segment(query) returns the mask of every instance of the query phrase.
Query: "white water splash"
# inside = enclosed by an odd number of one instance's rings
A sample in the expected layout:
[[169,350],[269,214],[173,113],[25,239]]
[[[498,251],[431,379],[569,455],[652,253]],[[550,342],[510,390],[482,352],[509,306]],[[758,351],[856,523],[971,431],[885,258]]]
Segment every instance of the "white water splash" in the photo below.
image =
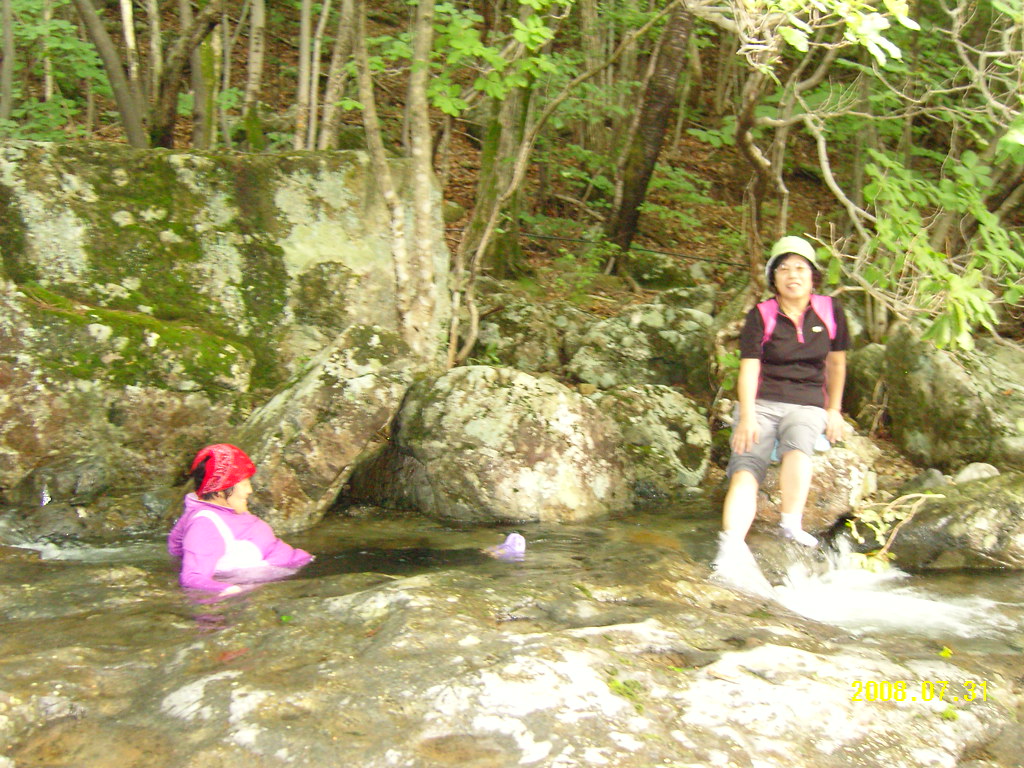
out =
[[789,569],[784,583],[774,588],[773,598],[790,610],[817,621],[845,628],[853,634],[872,633],[904,633],[939,639],[953,637],[966,638],[991,637],[1014,628],[1014,623],[999,610],[1001,603],[981,597],[952,598],[933,595],[922,589],[909,585],[910,575],[895,568],[874,572],[861,567],[847,554],[840,553],[829,557],[830,569],[822,574],[812,574],[806,567],[796,564]]

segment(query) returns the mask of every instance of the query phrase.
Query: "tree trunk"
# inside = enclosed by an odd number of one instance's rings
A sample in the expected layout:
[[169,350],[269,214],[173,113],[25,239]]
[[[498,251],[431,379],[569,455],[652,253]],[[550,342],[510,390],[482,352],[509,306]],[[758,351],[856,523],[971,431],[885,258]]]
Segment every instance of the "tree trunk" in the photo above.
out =
[[308,122],[305,142],[305,146],[312,148],[317,145],[319,102],[319,84],[321,68],[321,58],[323,42],[331,7],[331,0],[323,0],[323,5],[315,34],[313,38],[312,47],[310,72]]
[[319,149],[323,150],[336,148],[338,129],[340,122],[341,111],[338,104],[343,96],[347,78],[347,63],[352,51],[352,32],[354,23],[353,0],[342,0],[341,7],[328,74],[328,80],[324,97],[323,112],[317,145]]
[[11,0],[0,0],[0,25],[2,37],[2,44],[0,44],[0,88],[0,120],[10,120],[13,108],[13,78],[15,50],[13,32],[13,16],[11,4]]
[[[466,252],[475,253],[479,248],[485,231],[503,192],[509,188],[513,175],[515,158],[525,135],[527,115],[532,97],[532,88],[513,88],[501,102],[492,102],[490,117],[483,140],[474,206],[463,235]],[[519,224],[518,217],[511,215],[511,208],[517,207],[518,189],[507,197],[503,227],[506,231],[499,241],[485,245],[477,260],[494,268],[499,276],[508,276],[520,270],[521,252],[518,241]],[[497,254],[499,245],[501,249],[500,259]]]
[[298,59],[298,83],[296,103],[296,118],[293,142],[293,148],[297,150],[306,149],[306,134],[309,120],[310,100],[311,43],[312,21],[312,0],[302,0],[300,14],[300,25]]
[[405,205],[398,195],[388,162],[376,106],[373,81],[370,73],[365,34],[365,6],[363,0],[355,0],[356,27],[354,31],[353,50],[355,59],[358,85],[371,170],[389,212],[393,263],[396,276],[396,307],[398,327],[403,339],[415,341],[405,321],[405,297],[409,279],[407,271],[408,258],[405,226],[406,214]]
[[[43,91],[43,100],[48,101],[52,98],[55,92],[55,85],[53,71],[53,60],[49,50],[49,33],[46,31],[43,46],[43,62],[42,60],[44,78]],[[53,9],[52,0],[43,0],[42,16],[44,27],[48,30],[53,17]]]
[[249,151],[260,151],[265,143],[259,113],[260,96],[264,63],[266,24],[266,11],[265,0],[252,0],[246,82],[243,100],[243,119]]
[[120,6],[122,21],[122,27],[125,44],[125,57],[127,64],[127,73],[129,84],[135,96],[137,103],[142,104],[146,103],[145,95],[141,84],[139,58],[134,27],[134,15],[131,0],[120,0]]
[[767,78],[763,70],[755,68],[750,71],[744,85],[742,100],[737,118],[736,139],[737,145],[750,165],[752,176],[744,191],[744,231],[747,258],[754,292],[759,293],[764,286],[764,279],[761,269],[763,248],[761,234],[761,211],[772,176],[771,163],[754,141],[755,111],[761,99]]
[[677,84],[685,63],[689,37],[692,26],[692,15],[683,4],[673,10],[666,24],[654,69],[643,98],[637,130],[627,152],[621,199],[612,212],[606,228],[606,237],[624,252],[628,250],[635,235],[639,218],[639,209],[645,198],[648,185],[663,144],[678,91]]
[[[224,0],[213,0],[196,16],[192,24],[184,29],[172,47],[167,58],[159,89],[150,113],[150,136],[153,146],[168,148],[174,148],[173,130],[177,112],[177,98],[186,64],[191,55],[219,23],[223,8]],[[90,0],[75,0],[76,4]]]
[[158,0],[146,0],[147,16],[150,28],[149,49],[149,69],[150,75],[148,83],[148,92],[152,94],[157,91],[163,67],[163,54],[162,49],[163,45],[160,12]]
[[[211,93],[208,85],[207,64],[204,60],[203,46],[200,46],[190,54],[190,79],[192,95],[192,147],[199,149],[209,149],[211,136],[210,126],[212,119],[210,112]],[[179,0],[179,10],[181,26],[187,27],[194,22],[191,0]]]
[[143,105],[138,102],[130,86],[115,46],[90,0],[72,0],[84,24],[89,37],[100,56],[112,90],[129,146],[144,148],[150,145],[143,122]]
[[434,0],[418,0],[413,33],[413,56],[408,88],[408,100],[412,173],[413,219],[413,236],[409,264],[406,270],[408,282],[404,291],[405,315],[400,324],[413,352],[423,357],[432,356],[436,342],[433,336],[437,302],[434,254],[436,248],[433,209],[434,178],[432,164],[432,137],[429,119],[429,106],[426,91],[430,76],[430,63],[433,41]]
[[[579,0],[581,45],[584,58],[584,65],[587,70],[595,68],[603,58],[603,37],[600,27],[596,0]],[[581,146],[591,151],[602,152],[608,149],[608,133],[603,125],[584,117]],[[599,104],[596,111],[603,117],[606,106]]]

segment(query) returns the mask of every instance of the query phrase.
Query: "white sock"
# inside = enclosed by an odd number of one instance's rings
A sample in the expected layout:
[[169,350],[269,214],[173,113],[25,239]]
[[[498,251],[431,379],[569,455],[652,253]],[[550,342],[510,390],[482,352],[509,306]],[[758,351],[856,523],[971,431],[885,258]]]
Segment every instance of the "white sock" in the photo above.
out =
[[789,536],[795,541],[805,546],[812,547],[816,547],[819,542],[814,536],[802,530],[802,516],[797,514],[785,514],[781,516],[780,525]]
[[782,514],[781,517],[780,525],[788,530],[802,530],[802,514],[798,513],[791,513],[787,514]]

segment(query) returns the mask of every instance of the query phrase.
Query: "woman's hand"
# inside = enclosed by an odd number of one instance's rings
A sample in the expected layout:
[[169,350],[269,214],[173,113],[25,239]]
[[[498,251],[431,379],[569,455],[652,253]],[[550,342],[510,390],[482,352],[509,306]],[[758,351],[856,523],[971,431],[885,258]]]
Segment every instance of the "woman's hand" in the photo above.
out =
[[830,408],[827,412],[827,421],[825,435],[830,443],[835,443],[843,439],[845,431],[845,422],[839,410]]
[[751,449],[758,442],[759,436],[759,427],[756,416],[741,417],[734,427],[731,439],[731,446],[734,452],[738,454],[744,453]]

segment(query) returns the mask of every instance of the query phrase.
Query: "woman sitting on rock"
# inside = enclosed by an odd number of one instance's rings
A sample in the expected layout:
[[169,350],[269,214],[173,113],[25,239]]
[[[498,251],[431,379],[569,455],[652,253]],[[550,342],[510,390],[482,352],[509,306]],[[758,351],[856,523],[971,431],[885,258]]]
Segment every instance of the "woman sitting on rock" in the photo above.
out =
[[849,342],[846,320],[840,305],[829,297],[813,295],[813,289],[820,281],[813,245],[801,237],[787,236],[775,243],[766,266],[766,279],[776,296],[749,311],[739,339],[741,357],[737,387],[739,400],[731,440],[732,454],[726,471],[730,482],[724,505],[719,565],[731,553],[746,551],[745,537],[755,517],[759,486],[763,481],[774,451],[781,460],[779,482],[781,497],[781,533],[805,546],[817,546],[817,540],[802,529],[802,517],[812,478],[811,460],[816,442],[823,432],[830,442],[841,438],[844,423],[840,411],[845,380],[846,352]]
[[293,548],[276,537],[267,523],[248,510],[248,499],[253,490],[249,479],[257,469],[243,450],[229,444],[215,444],[200,450],[192,464],[191,474],[196,486],[196,492],[187,494],[184,500],[184,511],[168,536],[168,550],[172,556],[181,557],[180,583],[182,587],[211,591],[226,595],[240,592],[242,588],[236,583],[214,578],[218,575],[247,583],[269,580],[289,575],[312,560],[313,556],[303,550]]

